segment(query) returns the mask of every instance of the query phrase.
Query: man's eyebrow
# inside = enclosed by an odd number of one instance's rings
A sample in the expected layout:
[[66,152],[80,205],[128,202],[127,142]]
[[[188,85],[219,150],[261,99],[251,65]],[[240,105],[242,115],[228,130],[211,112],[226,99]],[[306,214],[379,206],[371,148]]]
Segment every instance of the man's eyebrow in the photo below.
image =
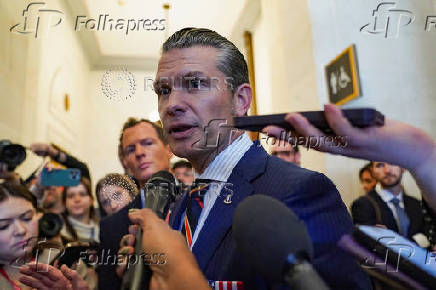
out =
[[164,84],[172,84],[177,83],[186,78],[199,77],[208,77],[204,72],[200,71],[189,71],[185,73],[173,78],[174,77],[165,77],[163,76],[158,78],[153,82],[153,86],[155,89],[160,85],[163,83]]
[[182,76],[186,78],[187,77],[206,77],[206,74],[204,72],[200,71],[191,71]]

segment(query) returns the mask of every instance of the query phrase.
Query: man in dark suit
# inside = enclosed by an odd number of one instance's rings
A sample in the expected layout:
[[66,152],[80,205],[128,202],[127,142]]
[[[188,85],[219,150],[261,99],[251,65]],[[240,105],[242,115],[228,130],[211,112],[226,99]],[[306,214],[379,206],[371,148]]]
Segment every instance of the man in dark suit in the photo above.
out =
[[401,167],[382,162],[371,162],[369,167],[372,175],[377,181],[377,186],[366,195],[368,196],[363,196],[354,201],[351,208],[353,220],[355,224],[368,225],[378,225],[393,230],[410,239],[413,239],[422,246],[427,246],[428,242],[423,234],[424,221],[421,204],[418,200],[405,194],[401,182],[402,176],[404,171]]
[[[139,187],[143,188],[149,178],[155,173],[161,170],[169,170],[170,165],[169,161],[172,155],[168,145],[163,135],[162,129],[148,120],[129,118],[123,126],[120,137],[119,144],[119,158],[127,172],[133,176],[138,183]],[[121,280],[116,273],[117,263],[117,255],[122,237],[128,233],[128,229],[131,223],[128,217],[128,210],[131,208],[143,208],[142,201],[143,192],[141,190],[141,194],[137,195],[131,203],[116,213],[104,219],[100,223],[100,246],[101,250],[98,270],[99,278],[99,289],[119,289],[121,284]]]
[[231,128],[232,116],[245,116],[250,106],[252,92],[249,83],[247,66],[243,56],[232,43],[215,32],[207,29],[186,28],[176,32],[164,43],[154,86],[158,97],[159,112],[167,139],[174,154],[188,159],[194,167],[197,176],[206,186],[186,194],[175,203],[169,222],[173,229],[181,230],[206,278],[214,284],[232,281],[238,287],[243,285],[247,289],[271,289],[282,285],[272,285],[257,274],[236,249],[232,234],[232,216],[238,204],[246,197],[255,194],[270,195],[282,201],[300,217],[306,224],[315,249],[314,266],[332,289],[367,289],[371,287],[368,278],[353,259],[337,247],[336,243],[341,236],[351,231],[352,223],[338,192],[330,180],[322,174],[303,169],[267,154],[257,141],[254,145],[246,133]]

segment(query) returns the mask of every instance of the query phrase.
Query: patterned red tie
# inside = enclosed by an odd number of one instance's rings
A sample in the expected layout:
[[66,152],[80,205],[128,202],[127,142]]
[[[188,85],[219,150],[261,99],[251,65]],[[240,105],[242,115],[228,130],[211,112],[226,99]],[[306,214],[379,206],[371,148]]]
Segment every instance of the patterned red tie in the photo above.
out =
[[187,206],[184,221],[181,232],[185,235],[188,244],[191,248],[193,236],[195,232],[201,212],[204,206],[203,203],[204,197],[209,187],[211,180],[199,179],[195,181],[193,189],[190,191],[187,202]]

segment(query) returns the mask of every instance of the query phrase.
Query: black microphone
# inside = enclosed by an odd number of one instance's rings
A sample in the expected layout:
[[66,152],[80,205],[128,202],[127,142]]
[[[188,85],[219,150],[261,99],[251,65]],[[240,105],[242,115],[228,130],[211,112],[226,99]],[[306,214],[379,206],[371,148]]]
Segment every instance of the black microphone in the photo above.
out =
[[[151,176],[144,188],[145,200],[145,207],[150,209],[159,217],[163,219],[167,213],[170,205],[175,199],[175,180],[173,175],[167,171],[159,171]],[[123,290],[140,290],[149,289],[149,285],[152,273],[150,267],[144,265],[142,257],[143,257],[142,240],[142,230],[139,228],[136,234],[135,247],[136,263],[130,268],[126,272],[123,278],[122,287]]]
[[305,225],[292,211],[279,201],[268,196],[258,194],[244,199],[236,209],[233,220],[233,233],[237,248],[254,268],[257,271],[270,281],[279,283],[284,281],[292,289],[303,290],[320,290],[329,289],[309,262],[313,255],[313,247]]

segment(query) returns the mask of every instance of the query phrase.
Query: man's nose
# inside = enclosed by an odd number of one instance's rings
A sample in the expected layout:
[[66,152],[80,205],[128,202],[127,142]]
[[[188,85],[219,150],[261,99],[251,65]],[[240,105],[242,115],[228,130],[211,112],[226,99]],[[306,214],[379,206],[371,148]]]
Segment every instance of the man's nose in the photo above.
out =
[[385,164],[384,170],[386,174],[388,173],[392,173],[392,171],[393,167],[391,165]]
[[168,100],[166,108],[166,113],[171,116],[177,116],[181,115],[185,113],[187,109],[186,105],[183,101],[186,96],[183,95],[185,94],[181,88],[179,88],[173,90],[168,98]]
[[135,149],[135,156],[137,157],[141,157],[146,155],[146,151],[144,147],[141,145],[137,145]]

